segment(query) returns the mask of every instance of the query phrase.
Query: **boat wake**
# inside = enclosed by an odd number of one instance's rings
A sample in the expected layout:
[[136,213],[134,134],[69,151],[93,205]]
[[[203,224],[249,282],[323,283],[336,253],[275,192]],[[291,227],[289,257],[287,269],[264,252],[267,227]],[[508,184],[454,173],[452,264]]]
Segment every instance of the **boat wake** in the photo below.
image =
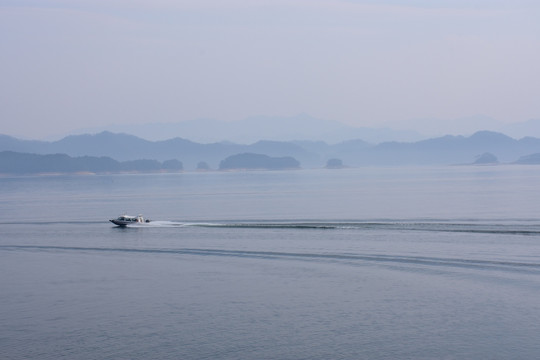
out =
[[396,255],[369,253],[332,253],[270,251],[257,251],[198,248],[177,248],[173,249],[155,248],[128,248],[106,247],[62,246],[32,245],[0,245],[0,251],[40,251],[100,253],[125,253],[155,255],[169,255],[227,257],[275,260],[297,260],[332,263],[341,263],[351,265],[364,265],[369,263],[382,264],[390,266],[402,266],[430,268],[467,268],[471,269],[540,274],[540,264],[536,262],[531,262],[511,260],[492,260],[484,259],[425,256],[418,256]]
[[[150,228],[185,228],[244,229],[302,230],[341,231],[400,231],[466,233],[519,235],[532,236],[540,236],[540,222],[535,219],[489,221],[471,219],[459,221],[440,219],[442,220],[396,220],[364,221],[358,220],[336,221],[314,220],[301,220],[297,221],[291,220],[247,220],[183,221],[155,220],[147,222],[135,222],[122,226],[112,226],[119,228],[135,228],[139,229]],[[51,226],[63,224],[68,225],[102,225],[103,221],[92,220],[76,221],[16,221],[0,222],[0,225],[16,225]]]
[[162,227],[167,228],[190,227],[198,226],[201,227],[209,227],[220,226],[220,224],[208,223],[197,223],[185,222],[173,221],[157,220],[153,220],[147,223],[137,223],[128,225],[127,227],[134,228],[152,228]]
[[450,222],[440,221],[432,222],[428,221],[424,222],[410,221],[371,221],[367,222],[357,221],[257,221],[233,222],[226,221],[208,222],[155,221],[154,221],[147,223],[141,223],[131,224],[127,227],[140,228],[180,228],[193,227],[210,228],[233,229],[261,229],[308,230],[360,230],[371,231],[384,230],[407,231],[444,232],[453,232],[487,234],[529,235],[534,236],[540,235],[540,224],[531,221],[504,223],[464,222]]

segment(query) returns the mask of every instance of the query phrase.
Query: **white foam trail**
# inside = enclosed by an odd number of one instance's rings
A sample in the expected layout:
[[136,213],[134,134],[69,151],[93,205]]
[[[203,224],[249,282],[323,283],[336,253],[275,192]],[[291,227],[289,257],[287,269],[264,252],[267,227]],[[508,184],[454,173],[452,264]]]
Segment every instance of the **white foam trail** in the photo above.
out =
[[155,227],[176,227],[185,225],[183,223],[168,221],[151,221],[147,223],[128,224],[130,225],[127,226],[132,227],[140,228]]
[[152,220],[151,222],[145,223],[131,224],[127,226],[132,227],[142,228],[149,227],[191,227],[189,226],[196,227],[196,226],[205,227],[219,226],[223,224],[196,222],[198,223],[189,223],[174,221],[156,220]]

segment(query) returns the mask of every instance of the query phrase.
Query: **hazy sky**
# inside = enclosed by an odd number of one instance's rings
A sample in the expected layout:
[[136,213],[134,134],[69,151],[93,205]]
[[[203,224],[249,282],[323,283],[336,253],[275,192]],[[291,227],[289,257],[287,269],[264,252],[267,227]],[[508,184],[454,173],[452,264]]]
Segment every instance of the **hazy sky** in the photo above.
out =
[[540,1],[458,0],[371,1],[367,0],[192,0],[0,0],[0,133],[33,138],[40,138],[81,128],[122,123],[173,122],[203,118],[233,121],[256,115],[287,116],[301,113],[358,126],[382,126],[389,123],[406,128],[410,119],[437,118],[447,120],[481,114],[503,122],[519,122],[540,117]]

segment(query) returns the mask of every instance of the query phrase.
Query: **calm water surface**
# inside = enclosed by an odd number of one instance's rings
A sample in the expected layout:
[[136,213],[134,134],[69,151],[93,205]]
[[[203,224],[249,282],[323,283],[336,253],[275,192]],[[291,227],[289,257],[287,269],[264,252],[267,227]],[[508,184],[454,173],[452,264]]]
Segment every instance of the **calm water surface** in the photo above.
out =
[[[499,166],[495,167],[385,168],[268,172],[194,173],[151,175],[0,177],[0,351],[3,359],[529,359],[540,357],[540,303],[540,167]],[[155,221],[146,226],[116,228],[106,220],[125,212],[136,215],[140,212]]]

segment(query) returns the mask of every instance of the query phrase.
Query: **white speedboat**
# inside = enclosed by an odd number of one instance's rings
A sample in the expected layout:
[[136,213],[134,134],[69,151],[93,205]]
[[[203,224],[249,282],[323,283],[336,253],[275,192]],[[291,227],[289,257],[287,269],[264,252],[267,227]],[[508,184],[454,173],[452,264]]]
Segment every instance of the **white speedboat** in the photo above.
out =
[[120,226],[124,226],[136,224],[141,224],[148,223],[151,221],[147,219],[144,219],[142,215],[134,216],[126,215],[122,215],[118,217],[119,218],[108,220],[111,222],[116,225]]

